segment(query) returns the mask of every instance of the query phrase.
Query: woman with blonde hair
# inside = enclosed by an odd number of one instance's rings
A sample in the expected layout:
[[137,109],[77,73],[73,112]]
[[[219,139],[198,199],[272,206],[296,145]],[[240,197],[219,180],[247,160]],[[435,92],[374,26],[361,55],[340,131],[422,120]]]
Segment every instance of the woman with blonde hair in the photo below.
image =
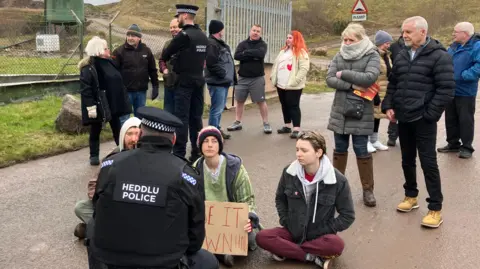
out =
[[334,132],[335,147],[333,165],[344,174],[347,166],[349,140],[352,136],[353,148],[357,158],[357,165],[363,190],[363,201],[366,206],[376,206],[376,200],[373,193],[374,186],[372,154],[367,151],[368,136],[373,134],[374,124],[374,113],[372,100],[378,91],[376,82],[380,73],[380,57],[375,47],[366,34],[362,25],[352,23],[342,32],[342,42],[340,50],[331,61],[326,80],[328,86],[336,90],[329,119],[328,129]]
[[281,103],[283,116],[285,125],[276,131],[280,134],[290,133],[290,138],[297,138],[300,131],[301,116],[300,103],[300,98],[306,81],[306,77],[310,67],[308,51],[302,34],[298,31],[292,31],[287,37],[286,44],[281,50],[275,61],[273,66],[271,79],[272,83],[277,89],[278,95]]
[[104,123],[109,122],[116,145],[119,146],[119,137],[121,126],[119,117],[126,114],[131,113],[131,109],[128,105],[127,93],[122,80],[122,76],[111,59],[106,40],[93,36],[86,45],[85,52],[88,57],[84,58],[78,65],[80,72],[81,106],[83,125],[90,125],[89,143],[90,149],[90,165],[99,165],[100,134]]

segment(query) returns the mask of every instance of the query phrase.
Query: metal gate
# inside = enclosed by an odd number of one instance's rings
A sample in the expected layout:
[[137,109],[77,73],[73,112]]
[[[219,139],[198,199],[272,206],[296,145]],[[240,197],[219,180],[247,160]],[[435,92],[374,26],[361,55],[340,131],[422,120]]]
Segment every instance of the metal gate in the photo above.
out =
[[240,42],[248,38],[250,29],[253,24],[260,24],[262,27],[262,37],[269,47],[265,59],[265,63],[273,63],[280,49],[285,45],[286,35],[291,31],[292,11],[292,1],[283,0],[208,0],[207,9],[207,30],[209,21],[213,19],[221,20],[225,26],[225,42],[234,50]]

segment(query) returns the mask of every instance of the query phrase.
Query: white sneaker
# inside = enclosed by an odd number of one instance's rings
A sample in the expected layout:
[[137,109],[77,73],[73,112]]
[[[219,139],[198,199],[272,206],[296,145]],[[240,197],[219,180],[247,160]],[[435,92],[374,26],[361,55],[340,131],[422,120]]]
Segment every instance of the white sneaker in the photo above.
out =
[[385,151],[389,149],[389,147],[385,145],[384,145],[379,141],[377,140],[376,142],[371,145],[376,149],[381,151]]
[[368,141],[367,146],[368,153],[372,153],[376,152],[376,149],[370,141],[369,143]]
[[286,258],[284,257],[278,256],[274,254],[272,254],[272,258],[276,261],[281,262],[285,261]]
[[325,259],[318,257],[317,256],[314,262],[316,265],[323,269],[330,269],[331,261],[331,259]]

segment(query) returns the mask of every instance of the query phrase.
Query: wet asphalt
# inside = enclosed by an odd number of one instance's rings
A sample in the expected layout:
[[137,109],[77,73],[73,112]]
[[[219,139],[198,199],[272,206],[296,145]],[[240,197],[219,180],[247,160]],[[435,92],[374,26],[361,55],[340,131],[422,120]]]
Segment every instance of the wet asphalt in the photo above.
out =
[[[417,163],[420,209],[407,213],[396,212],[395,207],[403,198],[403,177],[399,144],[387,151],[374,153],[375,194],[377,199],[377,208],[368,208],[363,205],[361,187],[354,155],[351,148],[346,174],[351,186],[356,212],[356,220],[349,229],[338,234],[344,239],[346,246],[343,255],[333,261],[333,269],[409,269],[478,268],[480,257],[477,252],[480,235],[479,193],[480,165],[477,161],[476,153],[468,160],[459,159],[455,154],[438,154],[444,199],[444,224],[438,229],[425,229],[420,226],[421,219],[428,210],[425,200],[427,194],[419,161]],[[88,269],[85,246],[73,236],[73,230],[78,221],[73,211],[76,201],[86,198],[87,181],[97,168],[91,167],[88,162],[88,148],[82,150],[0,169],[0,268],[19,269],[53,268],[58,269]],[[268,135],[262,132],[262,122],[257,108],[250,108],[245,112],[242,131],[232,132],[232,139],[225,142],[225,151],[241,156],[253,184],[259,215],[265,227],[273,227],[279,224],[274,202],[274,194],[283,168],[295,158],[295,142],[287,136],[276,134],[275,130],[282,125],[283,120],[279,103],[269,105],[269,118],[275,133]],[[319,95],[303,95],[301,103],[303,129],[313,129],[321,131],[327,139],[327,154],[331,157],[333,150],[333,133],[326,130],[333,94],[328,93]],[[235,268],[317,268],[311,264],[273,262],[268,253],[259,249],[245,258],[237,258]],[[439,122],[437,143],[438,147],[445,145],[445,129],[443,117]],[[380,128],[380,140],[386,144],[388,121],[382,120]],[[224,113],[222,122],[225,127],[234,121],[234,110]],[[101,145],[102,157],[115,145],[110,142]],[[480,141],[475,138],[474,147],[480,147]]]

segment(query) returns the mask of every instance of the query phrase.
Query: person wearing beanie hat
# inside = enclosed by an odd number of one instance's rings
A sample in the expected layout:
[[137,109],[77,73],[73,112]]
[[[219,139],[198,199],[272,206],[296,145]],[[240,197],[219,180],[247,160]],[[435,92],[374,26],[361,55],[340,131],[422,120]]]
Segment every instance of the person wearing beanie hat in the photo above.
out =
[[216,34],[220,32],[224,29],[224,23],[218,20],[211,20],[209,26],[209,34],[212,35]]
[[[133,108],[134,117],[138,117],[137,109],[146,105],[147,96],[147,92],[149,88],[149,82],[151,82],[151,99],[154,100],[159,96],[159,89],[158,70],[154,55],[149,47],[141,41],[142,35],[142,31],[138,24],[133,24],[128,27],[126,34],[126,40],[124,44],[116,48],[112,54],[112,58],[116,63],[118,68],[121,72],[125,88],[127,89],[129,106]],[[130,118],[130,114],[120,116],[120,121],[122,125]]]
[[380,30],[376,32],[375,39],[375,45],[378,46],[379,46],[388,42],[389,43],[393,42],[393,40],[392,36],[388,33],[382,30]]
[[[255,198],[251,183],[247,172],[242,162],[241,158],[232,154],[223,153],[223,139],[220,130],[213,126],[207,126],[200,131],[197,142],[203,156],[198,159],[193,165],[204,178],[205,198],[208,201],[212,201],[242,203],[247,203],[249,207],[249,221],[245,224],[244,228],[248,233],[248,243],[250,251],[256,249],[255,237],[258,230],[262,229],[259,219],[256,213],[256,207]],[[234,257],[231,255],[216,255],[217,259],[229,267],[234,266]]]
[[142,38],[142,32],[140,27],[136,24],[131,24],[133,25],[130,25],[127,31],[127,36],[130,35],[137,36],[138,38]]
[[210,35],[208,41],[206,61],[205,78],[211,99],[211,104],[208,124],[219,129],[224,139],[228,139],[232,136],[221,129],[220,125],[222,113],[226,105],[227,98],[229,87],[235,84],[237,80],[234,61],[230,47],[223,41],[224,31],[224,26],[223,22],[216,20],[211,20],[208,27]]
[[392,64],[389,55],[389,50],[391,42],[393,42],[393,39],[391,35],[385,31],[379,30],[375,36],[375,43],[377,47],[377,50],[381,57],[380,66],[381,71],[379,76],[377,79],[376,84],[379,85],[380,89],[374,99],[374,127],[373,134],[369,136],[369,140],[367,144],[367,148],[368,152],[373,153],[377,151],[385,151],[389,149],[389,147],[381,143],[378,139],[378,134],[380,119],[387,118],[385,114],[381,112],[380,105],[386,93],[388,82],[388,76],[390,73],[392,68]]

